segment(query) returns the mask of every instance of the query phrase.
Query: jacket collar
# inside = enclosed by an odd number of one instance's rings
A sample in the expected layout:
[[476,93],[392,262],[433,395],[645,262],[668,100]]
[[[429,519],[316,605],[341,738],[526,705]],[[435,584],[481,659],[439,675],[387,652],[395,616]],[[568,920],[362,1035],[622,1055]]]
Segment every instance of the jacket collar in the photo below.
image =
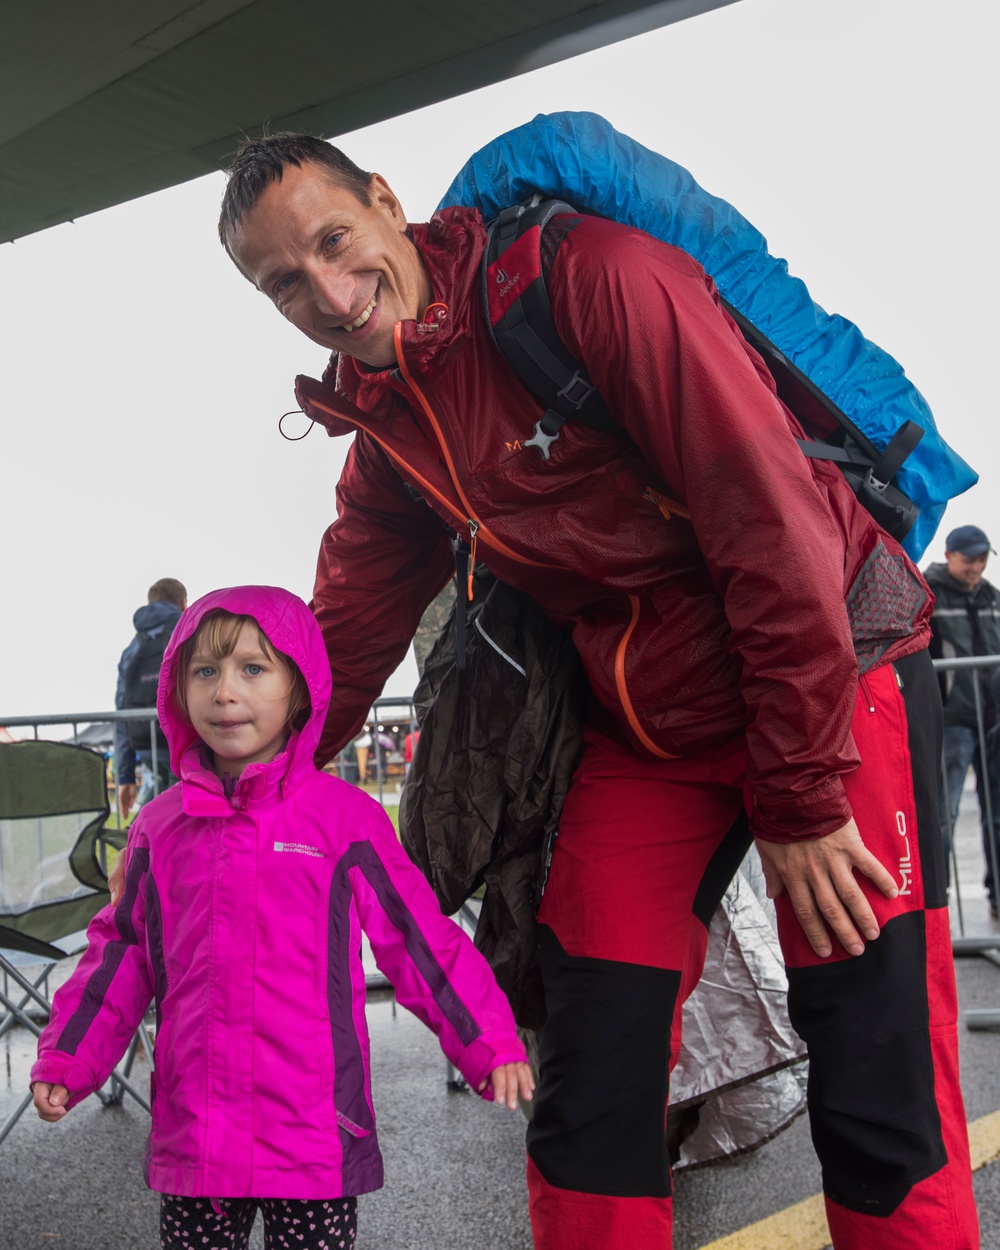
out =
[[301,753],[296,750],[298,734],[293,733],[283,751],[270,762],[248,765],[237,779],[220,778],[213,770],[207,748],[199,740],[188,747],[181,756],[181,792],[185,814],[195,816],[232,816],[238,812],[265,807],[280,800],[302,785],[308,775],[314,775],[315,771],[310,762],[299,759]]

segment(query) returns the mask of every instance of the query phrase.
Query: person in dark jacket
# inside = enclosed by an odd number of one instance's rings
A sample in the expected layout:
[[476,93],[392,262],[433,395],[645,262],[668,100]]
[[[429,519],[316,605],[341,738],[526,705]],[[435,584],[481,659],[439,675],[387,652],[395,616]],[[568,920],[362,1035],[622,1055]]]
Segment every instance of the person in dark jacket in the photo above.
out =
[[[138,654],[143,638],[160,640],[165,644],[187,604],[187,590],[179,580],[172,578],[161,578],[148,589],[146,604],[136,610],[133,616],[135,635],[121,655],[118,666],[115,699],[116,711],[126,707],[128,678],[130,669]],[[165,747],[158,755],[156,784],[152,784],[153,764],[151,751],[136,748],[130,741],[127,722],[119,719],[115,726],[115,742],[118,810],[123,820],[138,801],[145,802],[174,781]],[[147,780],[140,795],[137,785],[137,763],[142,763]],[[155,681],[151,687],[150,707],[155,705]]]
[[[408,646],[422,612],[454,570],[451,535],[571,634],[590,688],[583,752],[563,809],[538,918],[547,1014],[535,1111],[528,1135],[529,1200],[536,1250],[618,1250],[670,1245],[673,1213],[665,1115],[683,1008],[705,960],[708,920],[754,836],[778,912],[793,1024],[810,1047],[810,1116],[823,1171],[831,1238],[840,1250],[874,1246],[973,1250],[979,1243],[957,1061],[957,1014],[937,805],[941,704],[927,651],[931,597],[916,568],[862,508],[835,466],[800,454],[801,428],[699,265],[684,253],[620,223],[568,212],[551,223],[548,287],[557,331],[629,437],[620,441],[570,421],[544,460],[529,440],[542,411],[495,349],[484,309],[480,266],[486,235],[477,211],[452,207],[413,227],[387,183],[316,138],[277,135],[246,143],[234,159],[219,231],[237,267],[294,326],[334,353],[324,380],[298,379],[299,406],[330,433],[355,435],[337,490],[338,517],[323,539],[313,605],[326,637],[334,683],[321,760],[351,738]],[[528,282],[533,271],[511,251],[500,282]]]
[[[964,782],[970,766],[974,769],[980,808],[985,864],[984,883],[992,916],[997,919],[997,892],[994,875],[995,857],[1000,855],[1000,668],[987,668],[976,671],[948,671],[940,674],[944,711],[943,775],[941,789],[941,820],[949,861],[954,824],[957,819]],[[986,533],[975,525],[965,525],[950,531],[945,542],[945,562],[930,565],[923,574],[937,597],[933,614],[931,652],[935,659],[1000,655],[1000,591],[983,576],[992,549]],[[986,759],[981,753],[980,728],[986,744]]]

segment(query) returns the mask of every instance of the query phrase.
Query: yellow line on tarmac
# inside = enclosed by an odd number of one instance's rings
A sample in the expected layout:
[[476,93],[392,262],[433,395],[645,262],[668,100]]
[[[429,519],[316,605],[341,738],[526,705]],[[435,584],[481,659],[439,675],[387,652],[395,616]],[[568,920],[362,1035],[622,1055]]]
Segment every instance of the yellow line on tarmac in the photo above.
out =
[[[831,1244],[822,1195],[816,1195],[704,1246],[700,1250],[823,1250]],[[1000,1157],[1000,1110],[980,1118],[969,1125],[970,1152],[973,1172]]]
[[701,1248],[704,1250],[823,1250],[831,1244],[822,1195],[816,1195]]
[[975,1171],[1000,1157],[1000,1110],[980,1118],[969,1125],[969,1135],[972,1171]]

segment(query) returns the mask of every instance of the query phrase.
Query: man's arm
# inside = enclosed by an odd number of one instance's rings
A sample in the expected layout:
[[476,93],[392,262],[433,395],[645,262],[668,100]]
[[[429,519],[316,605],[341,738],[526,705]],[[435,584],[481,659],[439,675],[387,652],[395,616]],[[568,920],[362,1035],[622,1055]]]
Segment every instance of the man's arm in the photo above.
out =
[[331,665],[333,688],[327,721],[316,757],[323,764],[358,732],[385,682],[404,657],[425,607],[437,594],[453,571],[450,537],[443,521],[421,500],[413,498],[380,449],[360,434],[350,449],[337,491],[338,518],[328,529],[321,544],[312,606],[323,632]]
[[[746,706],[754,833],[776,842],[840,830],[852,816],[840,778],[859,763],[850,733],[858,675],[844,600],[844,537],[792,434],[783,408],[757,369],[764,370],[719,306],[712,284],[690,258],[640,233],[602,221],[586,220],[559,245],[550,283],[557,326],[571,349],[583,360],[607,403],[673,497],[686,503],[697,544],[720,598],[731,633],[730,648],[739,659],[741,693]],[[604,310],[601,318],[581,316],[581,308]]]
[[[891,876],[862,845],[840,778],[859,763],[850,730],[858,674],[844,603],[844,539],[759,363],[719,307],[713,287],[682,254],[661,251],[656,242],[602,224],[577,228],[560,247],[551,275],[556,322],[569,347],[583,360],[606,401],[672,494],[686,503],[699,547],[725,608],[733,649],[741,660],[741,692],[747,708],[752,818],[772,898],[786,890],[813,948],[822,957],[831,952],[830,931],[854,954],[879,931],[854,874],[859,871],[890,897],[896,892]],[[579,307],[606,310],[600,322],[580,318]]]

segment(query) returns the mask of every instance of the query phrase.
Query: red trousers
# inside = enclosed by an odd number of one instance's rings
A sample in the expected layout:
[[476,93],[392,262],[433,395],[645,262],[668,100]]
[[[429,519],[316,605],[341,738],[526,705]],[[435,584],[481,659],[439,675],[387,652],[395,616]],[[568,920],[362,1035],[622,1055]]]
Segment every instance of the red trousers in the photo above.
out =
[[[563,813],[539,917],[548,1017],[542,1044],[540,1079],[528,1141],[529,1198],[536,1250],[666,1250],[672,1240],[671,1182],[665,1131],[670,1069],[678,1053],[682,1003],[701,975],[710,918],[751,841],[744,794],[745,750],[741,743],[709,760],[643,760],[591,732]],[[862,838],[896,878],[901,893],[891,901],[862,881],[879,922],[881,935],[857,958],[839,948],[826,960],[816,958],[784,896],[777,900],[779,934],[788,971],[790,1016],[810,1051],[809,1110],[835,1250],[976,1250],[979,1244],[957,1058],[957,1011],[937,805],[941,713],[936,681],[926,652],[867,674],[859,687],[853,730],[863,765],[844,781]]]

